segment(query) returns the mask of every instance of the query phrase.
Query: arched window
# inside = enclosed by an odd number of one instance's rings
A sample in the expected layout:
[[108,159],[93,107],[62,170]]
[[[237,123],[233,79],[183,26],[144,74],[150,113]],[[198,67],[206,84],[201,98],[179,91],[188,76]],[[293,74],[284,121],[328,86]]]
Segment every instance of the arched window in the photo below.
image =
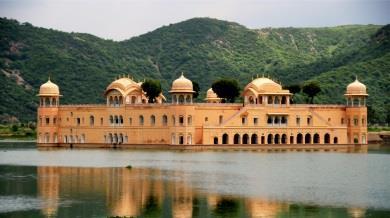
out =
[[329,144],[330,142],[330,136],[327,132],[324,136],[324,142],[325,144]]
[[150,120],[151,126],[154,126],[155,124],[155,116],[153,115],[151,115]]
[[286,96],[283,96],[281,102],[281,104],[286,104],[287,103],[287,99]]
[[81,143],[85,143],[85,134],[82,134],[81,137],[80,141]]
[[118,136],[116,132],[114,135],[114,143],[116,143],[117,145],[118,141]]
[[119,123],[119,119],[117,115],[114,116],[115,120],[115,124],[118,125]]
[[252,134],[251,139],[251,144],[258,144],[258,138],[257,134]]
[[268,104],[272,104],[273,102],[273,97],[272,96],[268,96],[268,101],[267,102]]
[[179,103],[182,104],[184,103],[184,97],[185,96],[181,95],[179,97]]
[[273,135],[272,134],[268,134],[267,140],[267,144],[273,144]]
[[101,117],[100,120],[100,124],[102,127],[103,123],[103,117]]
[[226,134],[223,134],[222,140],[222,144],[228,144],[229,142],[228,138],[229,140],[228,134],[224,133]]
[[57,133],[54,133],[53,136],[53,142],[55,143],[59,142],[58,141]]
[[171,138],[171,144],[175,144],[176,143],[175,139],[175,135],[176,134],[172,133]]
[[275,134],[274,140],[274,144],[280,144],[280,135],[279,134]]
[[115,96],[114,99],[114,106],[119,106],[119,100],[117,96]]
[[265,136],[261,136],[261,144],[265,144]]
[[305,136],[305,144],[310,144],[311,142],[311,136],[308,132]]
[[50,106],[50,99],[49,98],[45,98],[45,106],[48,107]]
[[121,132],[119,135],[119,144],[123,144],[124,139],[123,141],[123,135]]
[[139,117],[139,125],[142,126],[144,125],[144,118],[141,114]]
[[111,95],[109,98],[109,106],[113,106],[114,103],[113,98]]
[[190,114],[187,119],[187,125],[192,125],[192,117]]
[[184,118],[181,114],[181,116],[179,116],[179,125],[184,125]]
[[222,124],[223,122],[223,116],[221,114],[219,117],[219,124]]
[[112,115],[110,115],[110,118],[109,118],[111,126],[114,122],[114,119]]
[[112,133],[109,133],[109,143],[113,143],[114,141]]
[[317,144],[320,143],[320,138],[319,134],[315,133],[317,134],[314,134],[313,139],[313,143]]
[[287,144],[287,135],[286,134],[282,134],[281,141],[282,144]]
[[172,115],[172,123],[174,127],[176,124],[175,117],[176,116]]
[[123,122],[123,116],[121,114],[119,117],[119,121],[120,125],[123,125],[124,120]]
[[297,140],[296,138],[297,142],[297,144],[302,144],[303,142],[303,136],[300,132],[297,136]]
[[253,96],[249,96],[249,102],[250,104],[254,104],[255,102]]
[[218,144],[218,137],[214,137],[213,143],[216,144]]
[[336,137],[334,137],[333,143],[336,144],[338,144],[338,138]]
[[290,144],[294,144],[294,136],[290,136]]
[[44,141],[45,143],[49,143],[50,141],[50,137],[49,133],[45,133],[44,137]]
[[90,126],[94,126],[94,116],[92,115],[90,115],[89,120]]
[[162,120],[162,122],[163,126],[167,126],[168,124],[168,119],[166,115],[163,115]]
[[281,124],[287,124],[287,118],[284,116],[282,116],[281,119]]
[[184,144],[184,136],[183,135],[179,135],[179,144],[182,144],[180,145]]
[[279,97],[277,95],[274,100],[274,104],[276,104],[276,105],[280,103]]
[[136,96],[132,96],[131,99],[131,104],[136,104],[137,100]]
[[187,95],[186,98],[186,103],[191,103],[191,99],[190,95]]
[[52,100],[52,104],[53,106],[57,106],[57,103],[56,98],[53,98]]
[[123,104],[123,97],[121,95],[119,98],[119,103],[120,105]]
[[235,134],[234,137],[234,144],[240,144],[241,143],[240,140],[240,135],[239,134]]

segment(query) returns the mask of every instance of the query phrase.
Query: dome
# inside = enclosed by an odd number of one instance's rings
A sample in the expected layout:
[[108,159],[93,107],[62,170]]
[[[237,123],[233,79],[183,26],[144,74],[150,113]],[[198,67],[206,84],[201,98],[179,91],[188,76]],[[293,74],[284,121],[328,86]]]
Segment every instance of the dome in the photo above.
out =
[[172,83],[171,91],[169,92],[176,92],[189,93],[193,93],[193,86],[192,81],[184,77],[183,73],[181,76]]
[[363,83],[359,82],[357,78],[356,79],[356,80],[348,85],[347,88],[346,95],[367,95],[366,88],[366,87]]
[[246,91],[248,90],[252,90],[258,93],[288,93],[288,90],[283,90],[281,85],[268,78],[262,77],[261,78],[257,78],[252,81],[246,86],[244,90]]
[[106,93],[110,90],[115,89],[122,93],[123,94],[127,92],[131,87],[135,86],[140,87],[140,85],[132,80],[132,79],[125,77],[124,78],[120,78],[112,82],[106,89]]
[[50,77],[48,80],[48,81],[40,86],[39,95],[40,96],[58,96],[60,95],[59,88],[58,86],[50,81]]
[[212,88],[208,89],[207,93],[206,98],[210,99],[214,98],[218,98],[217,94],[212,90]]

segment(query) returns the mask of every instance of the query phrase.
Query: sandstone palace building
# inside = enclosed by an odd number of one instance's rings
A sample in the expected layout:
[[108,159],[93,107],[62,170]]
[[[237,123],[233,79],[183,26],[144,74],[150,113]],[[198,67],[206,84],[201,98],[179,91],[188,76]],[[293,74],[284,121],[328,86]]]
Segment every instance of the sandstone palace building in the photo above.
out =
[[240,145],[260,146],[265,145],[297,145],[367,144],[367,113],[366,102],[367,94],[365,85],[356,80],[347,86],[345,95],[346,105],[290,104],[291,92],[283,89],[281,85],[268,78],[257,78],[247,84],[242,93],[244,103],[221,103],[221,99],[210,88],[207,92],[207,96],[204,103],[193,103],[193,83],[182,75],[172,83],[169,102],[161,93],[155,104],[149,104],[147,97],[141,88],[142,83],[138,83],[127,77],[118,79],[109,84],[104,93],[106,100],[106,104],[68,105],[61,105],[59,87],[50,80],[41,86],[39,92],[40,104],[38,110],[38,146],[66,146],[125,147],[129,145],[162,145],[167,146],[194,145],[213,145],[217,146]]

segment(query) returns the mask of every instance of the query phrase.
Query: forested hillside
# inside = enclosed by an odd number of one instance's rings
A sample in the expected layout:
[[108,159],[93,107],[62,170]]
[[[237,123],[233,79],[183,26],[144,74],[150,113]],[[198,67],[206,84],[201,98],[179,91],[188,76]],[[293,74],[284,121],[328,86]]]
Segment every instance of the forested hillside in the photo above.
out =
[[0,101],[0,121],[16,120],[25,121],[34,120],[37,103],[36,95],[40,85],[51,75],[53,81],[59,85],[63,96],[62,103],[91,103],[104,102],[103,92],[107,85],[119,75],[128,74],[136,80],[151,78],[161,80],[164,91],[168,91],[172,81],[183,71],[188,78],[199,83],[204,94],[214,80],[224,77],[234,77],[243,86],[257,75],[267,75],[282,82],[283,85],[302,83],[309,80],[318,80],[323,90],[319,97],[314,100],[318,103],[344,103],[343,95],[346,85],[354,80],[356,74],[368,87],[371,122],[384,122],[389,119],[390,97],[390,67],[389,38],[390,26],[356,25],[322,28],[278,28],[250,29],[235,23],[206,18],[196,18],[162,27],[146,34],[119,42],[103,39],[87,34],[62,32],[54,30],[35,27],[28,23],[23,23],[3,18],[0,22],[0,93],[2,97]]

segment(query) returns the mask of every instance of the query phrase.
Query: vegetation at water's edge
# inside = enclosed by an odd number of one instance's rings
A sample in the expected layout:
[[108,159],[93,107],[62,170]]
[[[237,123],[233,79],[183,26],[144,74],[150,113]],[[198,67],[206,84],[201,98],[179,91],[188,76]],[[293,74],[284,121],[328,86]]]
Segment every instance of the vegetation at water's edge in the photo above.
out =
[[36,137],[36,128],[34,123],[26,123],[28,124],[20,123],[15,123],[11,125],[0,125],[0,139],[24,139],[22,140],[31,139],[35,139]]
[[[163,27],[143,35],[119,42],[104,40],[88,34],[70,33],[35,27],[30,24],[2,18],[0,22],[0,88],[0,122],[5,123],[32,121],[36,119],[36,111],[38,99],[36,95],[40,85],[46,81],[49,74],[59,86],[63,95],[60,104],[95,103],[104,103],[103,91],[117,75],[130,74],[136,81],[151,78],[161,81],[162,90],[167,97],[172,81],[183,72],[188,79],[198,82],[200,89],[198,100],[204,99],[205,93],[214,81],[225,78],[233,78],[239,81],[240,91],[257,74],[271,77],[280,81],[285,86],[296,84],[304,84],[310,81],[319,81],[322,91],[313,99],[315,103],[344,104],[345,100],[343,95],[347,84],[353,81],[356,74],[360,81],[367,85],[368,89],[369,122],[383,125],[390,122],[390,29],[390,25],[381,26],[375,25],[352,25],[322,28],[277,28],[249,29],[239,24],[206,18],[197,18]],[[307,100],[301,92],[295,97],[295,103],[303,103]]]
[[390,126],[369,126],[368,128],[368,132],[379,132],[386,131],[390,131]]

